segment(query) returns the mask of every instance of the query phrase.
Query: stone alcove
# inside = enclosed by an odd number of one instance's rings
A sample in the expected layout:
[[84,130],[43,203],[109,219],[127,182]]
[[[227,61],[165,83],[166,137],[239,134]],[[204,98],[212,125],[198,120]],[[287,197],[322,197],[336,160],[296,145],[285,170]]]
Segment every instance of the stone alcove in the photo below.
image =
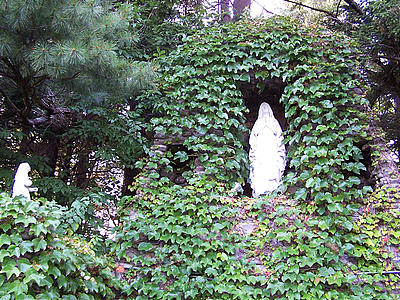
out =
[[[244,132],[245,150],[249,152],[249,138],[250,132],[258,116],[259,107],[263,102],[267,102],[272,108],[275,117],[278,121],[283,131],[287,130],[288,122],[285,116],[285,111],[284,106],[280,103],[280,99],[284,91],[286,84],[278,78],[273,79],[268,79],[261,82],[254,80],[250,82],[240,82],[239,87],[244,104],[248,111],[245,116],[246,120],[245,125],[249,132]],[[180,134],[172,136],[167,136],[161,133],[156,133],[153,137],[153,143],[152,150],[164,155],[170,154],[171,166],[173,169],[166,170],[161,166],[160,170],[160,175],[168,178],[177,185],[187,185],[183,175],[185,171],[193,170],[195,173],[202,174],[205,170],[201,162],[194,151],[188,149],[184,144],[186,138],[193,135],[204,135],[194,131],[190,128],[185,130]],[[244,195],[251,196],[251,191],[250,184],[246,183],[244,187]],[[188,157],[185,161],[180,161],[177,155],[181,152],[188,153]],[[211,130],[208,134],[215,134],[220,136],[223,133],[216,130]],[[182,111],[181,113],[183,116],[199,112]]]
[[258,116],[258,111],[261,103],[266,102],[270,105],[274,113],[275,118],[277,119],[283,131],[287,130],[288,123],[285,117],[285,113],[283,105],[279,101],[284,91],[286,84],[278,79],[270,79],[262,82],[262,91],[258,88],[256,83],[249,83],[245,82],[241,83],[240,88],[243,98],[245,105],[249,111],[246,115],[246,127],[251,130]]
[[[246,151],[249,152],[249,140],[250,132],[254,125],[258,117],[259,108],[262,103],[265,102],[269,104],[273,110],[274,116],[278,121],[284,133],[288,126],[288,122],[285,116],[285,111],[284,106],[280,103],[280,99],[284,91],[286,84],[281,80],[277,78],[260,81],[242,82],[240,85],[240,90],[242,94],[243,100],[248,112],[246,115],[246,128],[250,131],[245,135]],[[244,189],[244,195],[251,197],[252,191],[249,182],[246,182]]]
[[[371,119],[367,128],[368,136],[372,139],[362,139],[356,144],[362,150],[362,157],[361,161],[367,169],[361,171],[360,175],[363,185],[369,185],[374,188],[385,186],[399,188],[400,186],[400,176],[394,158],[387,146],[382,134],[378,134],[381,130],[376,122]],[[278,78],[264,80],[261,83],[253,79],[250,83],[241,81],[240,88],[245,105],[248,110],[246,117],[246,128],[251,130],[258,116],[258,111],[261,103],[266,102],[271,106],[275,117],[278,121],[284,133],[288,128],[290,120],[286,119],[284,106],[280,101],[287,84]],[[247,182],[244,188],[244,195],[251,196],[251,187]],[[374,150],[379,150],[380,156],[376,164],[373,155]],[[249,134],[245,134],[245,140],[248,148],[249,143]],[[293,170],[286,164],[285,174]],[[286,150],[288,153],[288,145],[286,145]]]

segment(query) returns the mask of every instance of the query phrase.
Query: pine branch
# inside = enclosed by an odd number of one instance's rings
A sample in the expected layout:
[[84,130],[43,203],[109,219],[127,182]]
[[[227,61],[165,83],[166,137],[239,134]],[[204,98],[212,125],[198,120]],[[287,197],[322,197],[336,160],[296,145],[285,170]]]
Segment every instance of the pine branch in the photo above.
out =
[[31,105],[29,101],[29,96],[26,87],[25,81],[23,77],[19,71],[11,62],[7,57],[2,57],[1,59],[12,72],[15,76],[14,80],[18,87],[19,86],[20,86],[22,90],[23,100],[25,107],[23,111],[22,110],[21,115],[27,116],[30,111],[31,107]]
[[19,81],[23,80],[23,78],[21,74],[19,72],[10,61],[7,57],[3,56],[1,59],[5,64],[16,76],[16,80]]
[[49,79],[49,76],[45,75],[46,76],[42,76],[38,77],[38,79],[31,85],[34,87],[35,87],[41,84],[44,80]]
[[72,75],[73,76],[61,78],[60,80],[63,81],[73,80],[73,79],[77,78],[80,73],[80,71],[77,71],[77,72]]

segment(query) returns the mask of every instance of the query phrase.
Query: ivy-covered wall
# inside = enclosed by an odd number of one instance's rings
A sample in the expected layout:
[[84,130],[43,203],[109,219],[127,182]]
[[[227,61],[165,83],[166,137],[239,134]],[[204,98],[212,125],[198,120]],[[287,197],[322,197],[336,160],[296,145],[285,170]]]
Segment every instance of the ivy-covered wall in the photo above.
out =
[[[377,216],[378,221],[372,221],[372,212],[364,210],[374,188],[363,183],[367,171],[362,146],[367,145],[367,101],[360,96],[363,86],[353,41],[319,28],[308,28],[284,19],[264,20],[248,20],[207,29],[187,38],[182,46],[170,56],[160,58],[160,69],[163,73],[158,90],[147,96],[159,99],[156,109],[162,117],[153,120],[156,142],[143,164],[143,173],[133,185],[137,195],[122,199],[120,212],[126,216],[117,233],[113,251],[130,266],[124,277],[130,282],[125,291],[135,299],[391,299],[390,287],[397,277],[385,274],[396,267],[388,258],[393,254],[383,248],[389,244],[398,247],[396,216]],[[246,102],[240,89],[247,84],[262,89],[262,85],[273,80],[281,82],[284,90],[279,100],[287,123],[285,142],[288,153],[287,170],[282,188],[273,196],[257,199],[234,196],[230,190],[236,182],[245,183],[248,170],[246,135]],[[373,233],[389,221],[393,223],[384,236]],[[378,197],[382,203],[393,201]]]

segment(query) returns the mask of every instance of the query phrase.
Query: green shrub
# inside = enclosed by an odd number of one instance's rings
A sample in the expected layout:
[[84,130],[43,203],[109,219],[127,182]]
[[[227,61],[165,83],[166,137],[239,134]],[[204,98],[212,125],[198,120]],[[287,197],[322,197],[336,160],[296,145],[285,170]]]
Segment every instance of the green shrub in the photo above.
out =
[[0,193],[0,300],[37,299],[64,299],[68,300],[79,299],[116,299],[114,286],[117,282],[111,271],[108,259],[96,257],[91,244],[80,240],[69,234],[61,223],[61,218],[64,213],[63,209],[54,202],[49,202],[42,198],[35,200],[28,200],[23,197],[10,198],[6,193]]

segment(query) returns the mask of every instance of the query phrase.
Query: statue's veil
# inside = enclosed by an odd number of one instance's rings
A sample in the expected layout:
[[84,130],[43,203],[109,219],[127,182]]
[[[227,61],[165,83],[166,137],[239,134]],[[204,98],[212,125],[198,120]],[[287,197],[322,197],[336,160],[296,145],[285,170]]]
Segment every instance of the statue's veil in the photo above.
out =
[[15,177],[25,175],[26,177],[31,170],[31,168],[29,164],[27,163],[22,163],[18,166]]

